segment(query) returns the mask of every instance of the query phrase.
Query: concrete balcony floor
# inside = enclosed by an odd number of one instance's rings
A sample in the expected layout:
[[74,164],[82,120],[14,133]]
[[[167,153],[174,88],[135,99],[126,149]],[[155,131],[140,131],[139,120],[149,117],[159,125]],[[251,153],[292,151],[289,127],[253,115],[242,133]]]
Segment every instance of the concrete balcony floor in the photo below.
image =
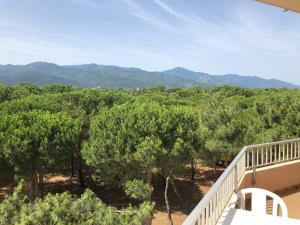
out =
[[288,216],[289,218],[300,219],[300,187],[296,188],[279,194],[286,204],[288,209]]

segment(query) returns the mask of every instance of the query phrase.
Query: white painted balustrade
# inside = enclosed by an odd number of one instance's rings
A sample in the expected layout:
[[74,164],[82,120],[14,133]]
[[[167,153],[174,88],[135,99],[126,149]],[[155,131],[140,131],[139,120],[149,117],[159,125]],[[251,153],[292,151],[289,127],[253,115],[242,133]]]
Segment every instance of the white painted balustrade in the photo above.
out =
[[246,170],[253,170],[253,182],[255,183],[256,175],[255,177],[256,168],[267,166],[293,160],[300,159],[300,139],[289,140],[269,143],[247,146],[243,148],[227,168],[208,192],[194,209],[184,222],[183,225],[215,225],[222,214],[232,195],[238,187],[238,185],[242,178]]

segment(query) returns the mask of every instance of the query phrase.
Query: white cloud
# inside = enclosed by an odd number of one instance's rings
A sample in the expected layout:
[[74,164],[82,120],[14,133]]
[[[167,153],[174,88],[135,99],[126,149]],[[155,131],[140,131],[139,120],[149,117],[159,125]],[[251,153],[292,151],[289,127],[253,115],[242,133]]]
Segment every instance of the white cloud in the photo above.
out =
[[119,0],[126,6],[127,10],[128,14],[129,14],[147,22],[152,25],[153,25],[157,28],[159,28],[163,30],[164,31],[173,31],[176,29],[167,23],[165,20],[161,19],[153,14],[154,13],[149,12],[133,1],[129,0]]

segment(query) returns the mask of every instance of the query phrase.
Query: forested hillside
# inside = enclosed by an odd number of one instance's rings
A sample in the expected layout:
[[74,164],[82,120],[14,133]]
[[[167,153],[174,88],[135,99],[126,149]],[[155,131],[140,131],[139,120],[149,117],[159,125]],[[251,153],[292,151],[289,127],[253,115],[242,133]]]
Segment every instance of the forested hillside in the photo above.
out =
[[[190,179],[194,179],[194,165],[199,162],[214,167],[221,166],[226,167],[244,145],[300,137],[300,91],[296,89],[255,89],[226,86],[203,88],[180,88],[168,89],[160,85],[149,88],[118,90],[74,88],[70,86],[53,85],[49,86],[38,86],[26,84],[16,86],[0,84],[0,177],[13,178],[11,185],[16,187],[14,193],[5,197],[0,203],[0,225],[19,224],[137,224],[148,224],[152,218],[156,208],[152,193],[155,179],[161,179],[168,208],[172,206],[172,202],[168,201],[168,186],[176,190],[176,179],[188,165],[190,169]],[[64,192],[50,192],[45,189],[44,184],[45,177],[53,172],[70,176],[78,176],[80,193]],[[103,202],[94,192],[107,186],[112,187],[122,191],[128,198],[122,206],[115,206]],[[175,192],[181,202],[180,193]]]
[[43,62],[35,62],[25,65],[0,65],[0,83],[11,84],[29,83],[37,85],[64,84],[79,87],[124,88],[148,88],[157,84],[162,84],[169,88],[184,87],[202,87],[226,85],[233,85],[242,87],[259,88],[299,88],[300,86],[290,83],[274,79],[264,79],[257,76],[242,76],[235,74],[217,75],[213,75],[206,73],[196,72],[179,67],[165,71],[161,71],[151,72],[137,68],[129,68],[107,65],[87,64],[79,65],[61,66],[56,64]]

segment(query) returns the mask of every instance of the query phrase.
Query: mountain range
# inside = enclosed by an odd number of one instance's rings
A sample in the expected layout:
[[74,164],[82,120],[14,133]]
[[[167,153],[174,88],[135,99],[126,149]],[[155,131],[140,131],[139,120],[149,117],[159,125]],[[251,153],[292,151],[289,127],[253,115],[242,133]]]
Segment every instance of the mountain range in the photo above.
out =
[[243,76],[235,74],[217,75],[213,75],[206,73],[192,71],[181,67],[177,67],[166,71],[149,72],[138,68],[129,68],[106,65],[91,64],[75,65],[61,66],[56,64],[44,62],[36,62],[25,65],[0,65],[0,83],[11,84],[16,84],[25,82],[39,85],[58,84],[70,85],[78,87],[92,87],[115,88],[131,88],[150,87],[156,84],[162,84],[170,88],[179,87],[206,86],[231,85],[255,88],[300,88],[298,85],[274,79],[266,79],[256,76]]

